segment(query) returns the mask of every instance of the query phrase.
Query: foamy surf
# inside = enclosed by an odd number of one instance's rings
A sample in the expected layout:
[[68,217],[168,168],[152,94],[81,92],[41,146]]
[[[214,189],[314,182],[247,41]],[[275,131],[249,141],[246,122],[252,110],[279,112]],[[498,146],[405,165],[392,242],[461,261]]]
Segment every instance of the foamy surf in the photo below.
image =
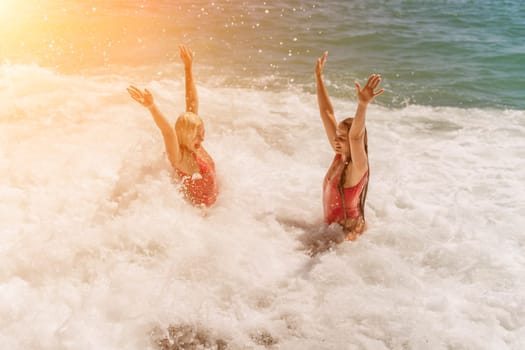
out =
[[[130,82],[152,89],[162,111],[173,120],[184,107],[183,80],[156,76],[133,82],[124,74],[88,76],[60,74],[37,66],[3,65],[0,71],[0,197],[0,291],[0,344],[9,349],[127,349],[162,348],[163,341],[209,348],[255,349],[268,348],[296,349],[501,348],[517,349],[524,346],[525,305],[523,248],[525,161],[523,146],[525,127],[523,111],[423,107],[414,105],[394,110],[372,104],[368,113],[371,176],[367,205],[368,230],[357,242],[332,245],[311,259],[307,250],[317,241],[305,239],[322,231],[321,182],[332,157],[318,114],[315,96],[296,87],[279,92],[242,88],[223,88],[205,80],[199,84],[200,110],[206,124],[206,146],[216,162],[221,191],[217,203],[207,211],[189,206],[182,197],[163,152],[162,139],[146,111],[129,99],[125,89]],[[355,103],[337,99],[333,101],[338,119],[354,114]]]

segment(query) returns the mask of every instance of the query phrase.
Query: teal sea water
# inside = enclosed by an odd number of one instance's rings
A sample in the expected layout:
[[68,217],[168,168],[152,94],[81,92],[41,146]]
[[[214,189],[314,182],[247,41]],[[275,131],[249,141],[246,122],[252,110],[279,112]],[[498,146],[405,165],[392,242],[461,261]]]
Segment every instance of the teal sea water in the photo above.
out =
[[4,20],[0,26],[6,34],[1,45],[0,60],[14,62],[33,62],[71,72],[87,68],[117,69],[123,66],[155,66],[157,71],[167,71],[167,63],[178,62],[177,45],[184,42],[198,51],[199,61],[209,68],[205,77],[233,86],[251,86],[269,89],[286,89],[291,86],[312,90],[312,68],[316,58],[326,49],[331,53],[326,75],[333,83],[334,94],[347,97],[353,90],[353,80],[366,78],[372,71],[383,74],[387,93],[379,103],[392,106],[417,105],[524,109],[525,77],[523,70],[525,51],[522,39],[525,34],[525,6],[522,1],[377,1],[311,1],[279,1],[263,2],[241,1],[144,1],[110,2],[102,1],[80,2],[53,0],[43,4],[30,1],[21,5],[17,15]]

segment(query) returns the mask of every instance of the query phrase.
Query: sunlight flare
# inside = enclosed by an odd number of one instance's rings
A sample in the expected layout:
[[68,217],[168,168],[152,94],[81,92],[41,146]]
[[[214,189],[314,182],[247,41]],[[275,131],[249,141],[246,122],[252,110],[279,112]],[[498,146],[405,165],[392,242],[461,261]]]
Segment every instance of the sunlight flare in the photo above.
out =
[[14,0],[0,0],[0,19],[3,21],[8,19],[12,17],[16,9],[16,1]]

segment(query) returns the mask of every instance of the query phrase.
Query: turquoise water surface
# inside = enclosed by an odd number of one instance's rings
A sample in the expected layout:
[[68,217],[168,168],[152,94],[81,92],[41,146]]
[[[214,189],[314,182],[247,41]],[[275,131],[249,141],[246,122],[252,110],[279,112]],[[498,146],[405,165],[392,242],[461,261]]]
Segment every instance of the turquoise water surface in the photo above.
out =
[[24,3],[25,9],[0,28],[15,35],[4,35],[0,60],[12,62],[32,62],[70,72],[93,68],[115,70],[127,66],[153,66],[156,71],[166,71],[169,63],[178,62],[177,45],[182,42],[190,45],[197,52],[199,62],[208,66],[205,76],[223,85],[244,86],[267,89],[300,88],[312,90],[314,61],[326,49],[330,55],[326,73],[335,96],[346,96],[353,93],[353,80],[366,78],[371,71],[383,74],[387,93],[379,103],[391,106],[419,105],[516,109],[525,109],[525,76],[524,71],[525,47],[522,43],[525,32],[525,5],[520,1],[340,1],[224,1],[145,1],[108,2],[104,1],[78,2],[56,0],[41,4]]

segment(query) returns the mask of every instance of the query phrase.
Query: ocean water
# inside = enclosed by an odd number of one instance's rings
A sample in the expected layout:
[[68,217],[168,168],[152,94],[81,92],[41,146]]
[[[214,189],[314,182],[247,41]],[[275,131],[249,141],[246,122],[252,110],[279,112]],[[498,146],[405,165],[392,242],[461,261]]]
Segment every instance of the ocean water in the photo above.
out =
[[[0,203],[0,346],[6,349],[161,349],[198,345],[202,348],[261,349],[519,349],[525,348],[525,147],[525,130],[523,57],[524,7],[520,1],[260,1],[25,1],[3,0],[0,6]],[[371,174],[367,205],[368,231],[354,243],[318,246],[317,238],[334,233],[322,224],[321,183],[333,156],[318,116],[313,73],[315,59],[328,49],[325,76],[338,118],[352,115],[356,108],[353,83],[376,71],[383,74],[385,91],[369,108],[367,119]],[[183,69],[176,50],[181,42],[196,50],[194,69],[206,131],[205,145],[216,162],[221,191],[217,204],[206,210],[192,207],[183,200],[164,153],[161,137],[147,112],[128,97],[125,88],[132,83],[152,90],[161,109],[172,121],[184,108]],[[308,251],[321,250],[311,258]]]

